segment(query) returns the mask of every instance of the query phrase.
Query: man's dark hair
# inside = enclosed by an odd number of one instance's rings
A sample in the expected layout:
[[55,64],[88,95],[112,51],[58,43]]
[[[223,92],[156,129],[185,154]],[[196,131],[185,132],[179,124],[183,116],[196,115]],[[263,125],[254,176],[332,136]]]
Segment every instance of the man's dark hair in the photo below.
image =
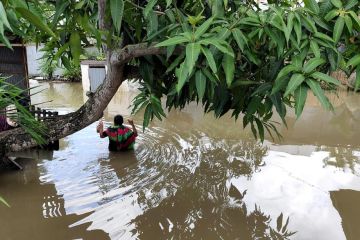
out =
[[123,117],[120,115],[116,115],[114,118],[114,124],[119,126],[123,124]]

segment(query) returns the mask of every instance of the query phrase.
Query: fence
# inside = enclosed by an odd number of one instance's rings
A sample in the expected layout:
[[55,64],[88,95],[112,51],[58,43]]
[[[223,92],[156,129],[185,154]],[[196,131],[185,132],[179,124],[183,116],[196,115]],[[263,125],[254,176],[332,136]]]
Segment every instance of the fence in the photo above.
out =
[[29,111],[35,118],[36,120],[41,122],[44,121],[48,120],[52,120],[58,117],[58,112],[54,111],[53,111],[42,109],[38,107],[37,108],[34,106],[30,106]]

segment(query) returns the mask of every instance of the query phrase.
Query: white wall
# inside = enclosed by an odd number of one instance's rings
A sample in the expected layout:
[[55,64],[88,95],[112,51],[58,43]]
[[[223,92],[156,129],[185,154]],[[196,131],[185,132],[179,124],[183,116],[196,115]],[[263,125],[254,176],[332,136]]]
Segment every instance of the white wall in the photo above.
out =
[[[33,76],[41,76],[42,74],[40,70],[40,64],[41,60],[39,59],[43,56],[43,52],[39,51],[43,46],[44,45],[39,45],[37,49],[36,46],[37,45],[27,45],[26,48],[27,59],[28,67],[28,72],[30,77]],[[54,75],[60,75],[61,77],[63,69],[59,68],[55,70]]]

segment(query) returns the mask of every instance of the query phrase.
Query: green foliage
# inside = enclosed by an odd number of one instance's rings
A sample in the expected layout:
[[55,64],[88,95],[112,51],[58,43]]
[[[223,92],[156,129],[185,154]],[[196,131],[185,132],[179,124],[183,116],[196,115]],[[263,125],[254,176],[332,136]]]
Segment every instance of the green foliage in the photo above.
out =
[[14,110],[6,113],[7,116],[14,121],[27,132],[31,135],[31,137],[35,140],[40,144],[45,144],[46,129],[44,125],[36,120],[27,109],[23,105],[19,103],[26,98],[26,89],[25,91],[11,84],[7,83],[5,78],[0,76],[0,110],[3,111],[6,107],[10,105],[15,106],[16,109],[12,109]]
[[[0,18],[0,41],[6,44],[6,35],[2,34],[2,29],[24,37],[28,35],[38,42],[45,42],[49,56],[55,60],[61,59],[64,66],[70,69],[70,59],[77,63],[85,47],[95,42],[99,48],[103,43],[110,49],[117,49],[128,44],[144,43],[166,49],[166,55],[150,55],[134,59],[127,64],[138,67],[143,79],[139,79],[141,92],[134,102],[134,112],[145,109],[143,126],[147,126],[154,116],[160,119],[165,116],[163,109],[182,108],[191,101],[200,102],[204,107],[205,112],[213,112],[217,118],[230,111],[235,119],[242,115],[244,126],[250,125],[254,135],[264,139],[264,130],[277,134],[276,127],[270,119],[274,108],[285,123],[286,107],[294,107],[297,117],[301,115],[309,89],[313,92],[326,109],[333,108],[320,86],[325,85],[331,88],[339,83],[327,74],[340,68],[350,75],[354,71],[360,72],[360,35],[359,0],[304,0],[305,7],[292,0],[273,0],[267,9],[260,8],[255,1],[189,1],[156,0],[144,1],[120,0],[108,0],[105,12],[105,22],[111,26],[108,30],[98,30],[98,2],[94,0],[70,1],[66,0],[52,1],[7,1],[1,0],[7,15]],[[356,88],[360,87],[360,77],[357,77]],[[161,98],[166,98],[166,102],[161,103]]]
[[75,62],[74,61],[70,61],[69,64],[70,64],[69,68],[65,68],[63,72],[63,77],[68,80],[73,81],[81,81],[81,69],[79,64],[75,64]]
[[5,206],[10,207],[10,206],[5,200],[5,199],[0,196],[0,203],[4,204]]

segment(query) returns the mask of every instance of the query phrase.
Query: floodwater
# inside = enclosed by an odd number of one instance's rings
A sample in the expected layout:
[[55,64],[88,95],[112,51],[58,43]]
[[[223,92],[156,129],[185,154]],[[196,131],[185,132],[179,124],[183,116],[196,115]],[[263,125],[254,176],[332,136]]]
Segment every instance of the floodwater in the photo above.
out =
[[[255,141],[248,129],[242,130],[242,121],[236,122],[228,116],[216,120],[211,114],[204,115],[201,108],[192,104],[182,111],[171,111],[163,122],[154,121],[146,131],[139,134],[134,152],[118,153],[108,153],[106,139],[100,139],[95,132],[96,123],[60,141],[60,151],[33,150],[20,154],[19,162],[24,167],[24,171],[7,170],[0,173],[0,194],[10,203],[11,209],[0,204],[0,239],[287,239],[360,239],[360,126],[360,95],[341,91],[336,94],[329,94],[335,107],[335,113],[323,111],[314,97],[310,96],[301,118],[297,122],[291,112],[288,118],[288,130],[283,126],[278,126],[284,139],[275,142],[268,136],[263,144]],[[66,83],[41,83],[46,90],[33,97],[33,103],[54,100],[41,106],[45,108],[56,109],[61,113],[72,111],[79,107],[84,101],[81,85]],[[136,93],[124,91],[120,89],[104,114],[109,126],[115,114],[120,113],[127,117],[130,113],[129,104]],[[132,117],[141,129],[142,113]],[[32,81],[32,85],[40,84]]]

